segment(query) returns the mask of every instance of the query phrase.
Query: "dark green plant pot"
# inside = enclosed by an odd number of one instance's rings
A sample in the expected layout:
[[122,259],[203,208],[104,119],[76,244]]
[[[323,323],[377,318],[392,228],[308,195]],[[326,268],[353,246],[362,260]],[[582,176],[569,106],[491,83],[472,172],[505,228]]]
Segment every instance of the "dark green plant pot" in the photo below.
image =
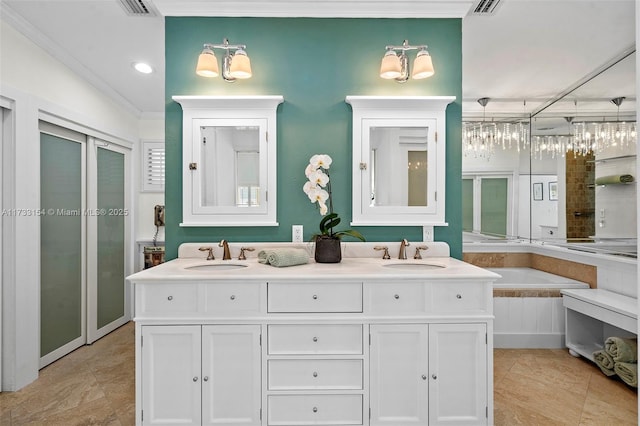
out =
[[334,237],[319,235],[315,241],[315,261],[318,263],[337,263],[341,262],[341,239]]

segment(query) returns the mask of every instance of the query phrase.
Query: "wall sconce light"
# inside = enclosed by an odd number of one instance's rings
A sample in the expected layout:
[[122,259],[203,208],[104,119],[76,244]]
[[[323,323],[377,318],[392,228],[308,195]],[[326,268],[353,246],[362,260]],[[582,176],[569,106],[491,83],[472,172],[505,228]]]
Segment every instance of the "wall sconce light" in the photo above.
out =
[[[433,66],[431,57],[427,50],[427,46],[423,45],[413,46],[409,45],[406,39],[401,46],[386,46],[386,51],[381,63],[380,73],[380,77],[386,79],[394,79],[399,82],[406,82],[411,74],[412,79],[423,79],[432,76],[435,72]],[[419,50],[413,64],[413,71],[410,72],[408,57],[405,52],[411,50]]]
[[221,44],[213,44],[205,43],[204,48],[198,59],[196,70],[196,74],[205,77],[216,77],[220,74],[217,59],[213,49],[225,49],[225,54],[222,64],[222,76],[225,81],[229,82],[233,82],[237,79],[249,79],[252,75],[250,60],[245,51],[246,45],[230,45],[226,37]]

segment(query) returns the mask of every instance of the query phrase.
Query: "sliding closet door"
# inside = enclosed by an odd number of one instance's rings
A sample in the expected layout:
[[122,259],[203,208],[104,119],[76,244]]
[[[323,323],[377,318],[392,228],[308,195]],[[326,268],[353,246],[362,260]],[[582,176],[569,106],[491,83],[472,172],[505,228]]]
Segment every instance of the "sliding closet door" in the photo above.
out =
[[[84,157],[86,144],[80,141],[81,137],[71,139],[41,132],[40,147],[40,183],[41,187],[40,246],[40,274],[41,278],[40,291],[40,347],[41,367],[46,365],[85,343],[85,293],[84,289],[85,241],[84,209],[85,177]],[[34,268],[38,264],[34,254]]]
[[125,281],[128,269],[127,265],[129,238],[129,205],[128,164],[130,151],[98,140],[91,140],[91,151],[93,156],[90,160],[89,202],[90,210],[97,212],[89,218],[89,272],[88,341],[90,343],[129,321],[129,299]]

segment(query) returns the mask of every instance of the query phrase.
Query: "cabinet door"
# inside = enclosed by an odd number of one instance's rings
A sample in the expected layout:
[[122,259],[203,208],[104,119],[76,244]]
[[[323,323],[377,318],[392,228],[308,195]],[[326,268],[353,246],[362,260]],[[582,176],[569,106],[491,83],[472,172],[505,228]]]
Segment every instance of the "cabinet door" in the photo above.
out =
[[202,379],[203,425],[260,425],[261,393],[261,370],[260,325],[212,325],[202,327]]
[[409,426],[428,425],[428,383],[427,379],[428,343],[428,326],[424,324],[400,324],[398,325],[371,325],[370,330],[371,337],[370,360],[370,400],[371,416],[370,425]]
[[201,326],[143,326],[142,331],[142,411],[143,425],[201,425],[201,384],[200,380],[201,362]]
[[430,324],[429,332],[429,425],[470,425],[487,424],[487,357],[486,324]]

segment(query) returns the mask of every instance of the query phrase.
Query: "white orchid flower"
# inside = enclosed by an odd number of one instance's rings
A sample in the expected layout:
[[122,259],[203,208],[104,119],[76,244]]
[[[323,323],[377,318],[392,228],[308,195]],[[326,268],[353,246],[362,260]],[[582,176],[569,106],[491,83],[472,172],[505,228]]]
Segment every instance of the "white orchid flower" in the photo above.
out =
[[305,175],[308,179],[310,175],[310,174],[317,170],[317,167],[315,167],[311,164],[308,164],[305,170]]
[[304,183],[303,190],[305,194],[309,194],[309,192],[316,189],[320,189],[314,182],[308,181]]
[[324,154],[316,154],[311,157],[310,161],[310,165],[311,165],[316,168],[316,169],[321,167],[325,169],[329,169],[332,162],[332,158],[328,155]]
[[309,181],[313,183],[322,187],[325,187],[329,181],[329,176],[322,171],[323,170],[318,169],[309,175]]
[[318,202],[320,209],[320,214],[323,216],[327,214],[328,209],[327,204],[319,200]]
[[313,189],[307,194],[309,198],[312,203],[318,202],[320,204],[324,204],[328,198],[329,196],[328,192],[322,189],[316,188],[318,189]]

